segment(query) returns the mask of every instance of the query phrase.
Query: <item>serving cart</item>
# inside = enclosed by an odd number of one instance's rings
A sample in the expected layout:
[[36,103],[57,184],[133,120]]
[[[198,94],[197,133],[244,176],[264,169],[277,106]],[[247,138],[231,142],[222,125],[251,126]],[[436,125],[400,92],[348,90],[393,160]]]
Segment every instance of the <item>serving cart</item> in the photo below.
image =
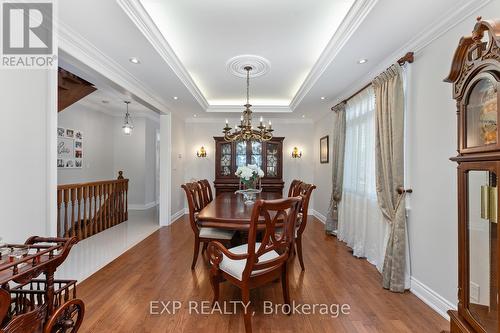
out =
[[16,245],[10,244],[0,248],[0,333],[20,333],[41,332],[45,333],[60,332],[77,332],[82,322],[84,314],[84,302],[76,297],[76,280],[54,280],[54,273],[67,257],[72,247],[77,241],[76,237],[70,238],[44,238],[35,236],[28,239],[24,244]]

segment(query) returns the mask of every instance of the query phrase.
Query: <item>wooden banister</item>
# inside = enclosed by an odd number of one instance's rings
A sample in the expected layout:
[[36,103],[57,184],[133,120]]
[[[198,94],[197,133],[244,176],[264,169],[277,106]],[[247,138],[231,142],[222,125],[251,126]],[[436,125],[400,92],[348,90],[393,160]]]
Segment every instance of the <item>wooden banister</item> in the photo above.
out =
[[57,231],[58,237],[69,237],[74,236],[81,240],[103,231],[127,220],[128,218],[128,184],[129,180],[123,177],[123,172],[119,171],[118,179],[112,180],[73,184],[59,185],[57,191]]

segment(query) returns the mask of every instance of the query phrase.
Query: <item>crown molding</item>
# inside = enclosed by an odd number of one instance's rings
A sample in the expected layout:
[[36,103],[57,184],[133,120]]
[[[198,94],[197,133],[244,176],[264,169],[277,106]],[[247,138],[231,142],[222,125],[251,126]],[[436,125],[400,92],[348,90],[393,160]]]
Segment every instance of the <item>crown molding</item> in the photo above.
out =
[[[355,81],[357,82],[347,88],[333,100],[341,101],[372,81],[378,75],[390,66],[396,62],[394,61],[409,51],[413,52],[416,57],[428,46],[433,42],[441,37],[450,30],[465,20],[473,17],[476,12],[493,0],[469,0],[459,7],[445,13],[437,19],[435,24],[431,24],[428,29],[424,29],[421,33],[377,64],[377,66],[364,75],[364,77]],[[320,115],[317,119],[323,118]]]
[[336,31],[317,61],[309,73],[290,103],[290,109],[295,110],[300,103],[338,54],[374,7],[378,0],[357,0],[353,5],[339,27]]
[[[224,106],[212,105],[211,106],[188,72],[168,42],[142,5],[139,0],[117,0],[119,5],[143,34],[155,49],[162,57],[183,83],[200,105],[207,112],[241,112],[241,107],[237,105]],[[259,109],[261,113],[274,112],[293,112],[298,105],[316,82],[352,35],[360,25],[377,2],[379,0],[356,0],[341,24],[296,94],[288,106],[280,106],[277,111],[276,107],[262,106],[254,106],[255,110]]]
[[[279,106],[267,105],[256,105],[251,107],[251,108],[254,113],[291,113],[292,111],[289,106],[283,105]],[[240,113],[244,110],[244,106],[240,105],[210,105],[206,110],[206,112],[211,113]]]
[[118,4],[160,55],[170,67],[185,86],[197,101],[203,109],[207,109],[210,105],[182,63],[179,59],[170,45],[142,5],[138,0],[117,0]]
[[143,100],[157,111],[161,113],[165,113],[170,111],[169,106],[160,98],[150,93],[151,89],[138,80],[129,72],[123,67],[107,56],[91,43],[83,37],[59,20],[58,29],[59,49],[90,68],[138,98]]
[[[271,120],[274,127],[281,124],[313,124],[315,120],[308,118],[304,119],[300,118],[266,118],[265,121]],[[221,134],[222,132],[222,128],[224,125],[224,118],[189,118],[185,119],[185,123],[208,124],[219,124],[221,128]],[[239,118],[228,118],[229,124],[239,123]]]

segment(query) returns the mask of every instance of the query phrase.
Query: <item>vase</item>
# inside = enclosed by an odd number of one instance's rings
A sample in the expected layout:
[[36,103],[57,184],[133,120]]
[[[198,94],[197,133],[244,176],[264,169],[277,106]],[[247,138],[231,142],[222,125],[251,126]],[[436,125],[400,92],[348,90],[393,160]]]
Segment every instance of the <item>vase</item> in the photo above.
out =
[[261,191],[260,189],[247,189],[243,190],[239,190],[235,192],[238,193],[242,194],[246,205],[250,205],[254,204],[258,193],[262,192]]

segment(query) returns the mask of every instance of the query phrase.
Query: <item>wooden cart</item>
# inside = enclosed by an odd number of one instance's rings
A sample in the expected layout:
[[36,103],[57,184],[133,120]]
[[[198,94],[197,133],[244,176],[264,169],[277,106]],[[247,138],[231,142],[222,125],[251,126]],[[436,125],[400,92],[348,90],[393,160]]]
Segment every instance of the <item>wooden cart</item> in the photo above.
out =
[[0,333],[37,332],[49,333],[56,332],[77,332],[83,319],[84,313],[84,302],[76,297],[76,280],[54,280],[54,273],[67,257],[71,248],[77,241],[76,237],[68,238],[44,238],[35,236],[30,238],[22,245],[7,245],[8,250],[4,248],[0,249]]

